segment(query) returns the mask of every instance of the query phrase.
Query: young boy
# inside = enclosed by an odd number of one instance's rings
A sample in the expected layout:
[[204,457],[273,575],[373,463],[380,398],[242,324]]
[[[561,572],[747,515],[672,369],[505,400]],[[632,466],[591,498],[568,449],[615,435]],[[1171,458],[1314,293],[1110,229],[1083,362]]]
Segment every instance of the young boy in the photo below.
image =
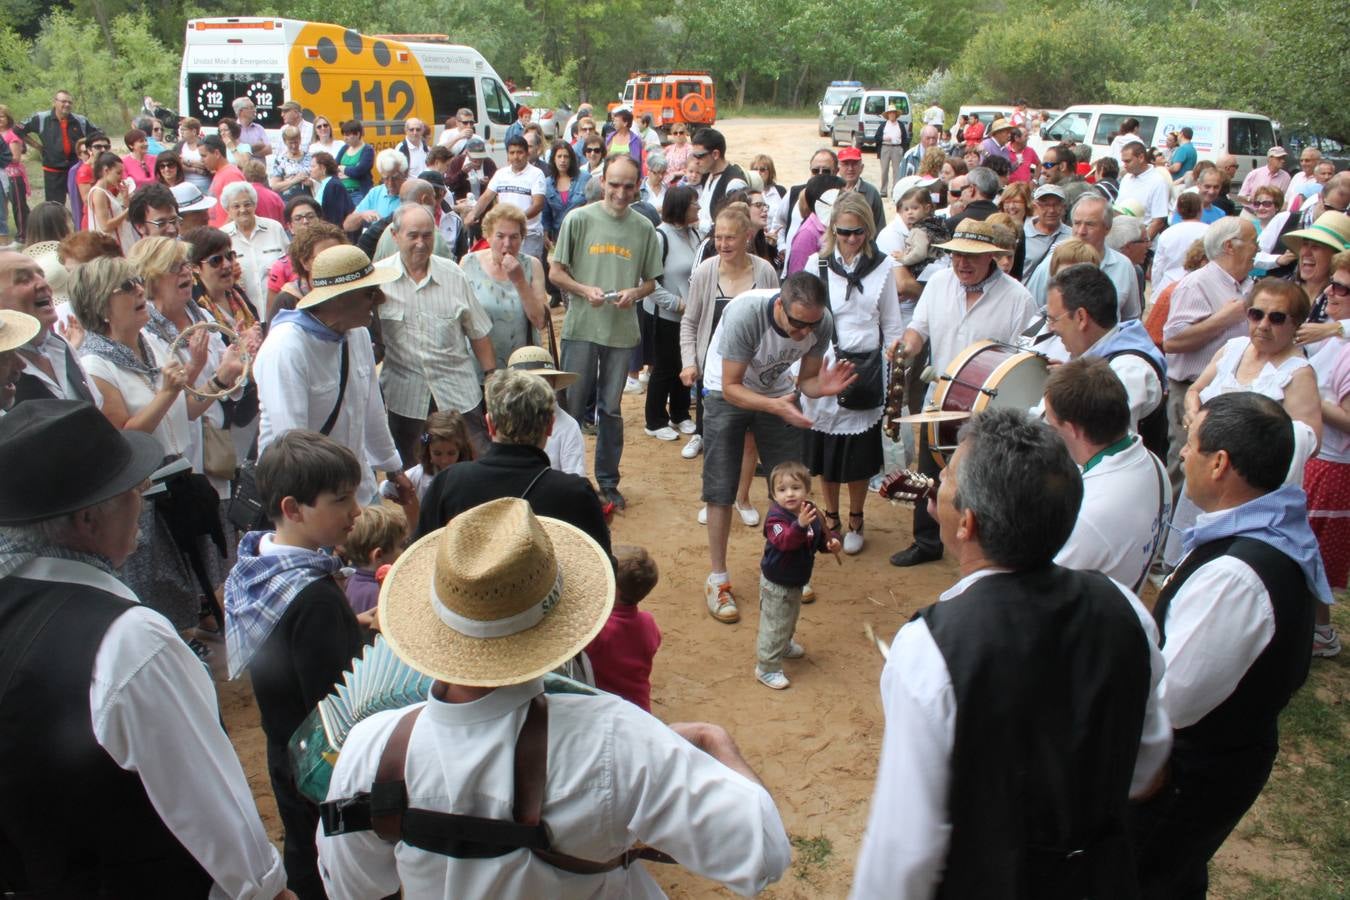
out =
[[659,578],[656,564],[644,548],[631,545],[618,545],[613,549],[616,560],[616,602],[606,624],[585,650],[593,670],[596,687],[622,697],[650,713],[650,677],[654,655],[662,642],[660,630],[650,613],[638,610],[637,605],[655,586]]
[[381,567],[392,564],[401,554],[408,535],[408,519],[401,509],[383,504],[377,504],[362,509],[359,517],[343,543],[343,556],[356,571],[347,579],[345,591],[348,602],[362,624],[368,627],[372,624],[380,590],[377,572]]
[[247,533],[240,542],[238,560],[225,583],[224,598],[230,678],[248,668],[267,743],[268,771],[285,833],[284,856],[288,887],[301,897],[324,897],[315,844],[318,808],[299,794],[287,755],[287,744],[297,727],[334,685],[362,649],[362,629],[334,577],[342,563],[330,550],[344,541],[361,511],[355,496],[361,481],[361,467],[351,450],[313,431],[291,430],[270,444],[257,463],[256,478],[264,508],[276,531]]
[[786,689],[791,683],[782,670],[782,658],[795,659],[805,656],[804,648],[792,639],[800,611],[803,585],[810,581],[816,552],[838,553],[841,545],[838,535],[827,530],[815,505],[809,501],[811,477],[806,467],[799,462],[789,461],[775,466],[770,477],[772,501],[764,526],[766,541],[761,567],[760,600],[760,619],[758,632],[756,677],[763,684],[775,690]]

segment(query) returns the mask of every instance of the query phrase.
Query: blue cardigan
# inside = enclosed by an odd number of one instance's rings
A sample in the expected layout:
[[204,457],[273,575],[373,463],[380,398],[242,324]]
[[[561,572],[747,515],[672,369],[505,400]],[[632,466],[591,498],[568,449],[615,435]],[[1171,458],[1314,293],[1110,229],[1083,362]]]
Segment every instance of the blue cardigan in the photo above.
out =
[[590,172],[581,172],[573,181],[569,190],[567,202],[564,204],[553,177],[546,178],[545,204],[542,214],[542,229],[552,239],[556,239],[564,217],[572,210],[583,205],[585,201],[585,188],[590,176]]

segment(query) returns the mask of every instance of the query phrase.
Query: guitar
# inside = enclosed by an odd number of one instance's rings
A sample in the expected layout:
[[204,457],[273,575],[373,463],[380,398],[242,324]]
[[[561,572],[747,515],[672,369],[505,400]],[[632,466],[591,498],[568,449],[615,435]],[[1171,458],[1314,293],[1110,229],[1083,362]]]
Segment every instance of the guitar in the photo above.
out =
[[878,495],[883,499],[908,503],[926,502],[930,499],[936,501],[939,484],[937,480],[917,472],[902,468],[885,476],[878,489]]

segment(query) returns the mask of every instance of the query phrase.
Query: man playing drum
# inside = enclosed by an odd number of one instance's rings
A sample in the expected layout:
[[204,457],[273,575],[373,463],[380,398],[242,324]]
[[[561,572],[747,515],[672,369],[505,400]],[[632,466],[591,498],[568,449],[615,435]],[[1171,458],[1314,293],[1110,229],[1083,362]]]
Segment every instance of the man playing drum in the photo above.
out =
[[[995,241],[995,228],[981,221],[967,220],[960,224],[951,241],[937,246],[951,252],[952,268],[937,272],[925,286],[905,335],[889,349],[893,364],[902,364],[919,355],[926,339],[931,345],[933,371],[943,373],[963,349],[980,340],[1011,342],[1035,316],[1035,306],[1028,291],[998,267],[995,256],[1006,251]],[[914,516],[914,541],[910,547],[891,556],[891,564],[903,567],[940,559],[944,552],[937,524],[922,503],[916,505]],[[928,447],[927,429],[921,429],[918,471],[934,478],[940,470]]]

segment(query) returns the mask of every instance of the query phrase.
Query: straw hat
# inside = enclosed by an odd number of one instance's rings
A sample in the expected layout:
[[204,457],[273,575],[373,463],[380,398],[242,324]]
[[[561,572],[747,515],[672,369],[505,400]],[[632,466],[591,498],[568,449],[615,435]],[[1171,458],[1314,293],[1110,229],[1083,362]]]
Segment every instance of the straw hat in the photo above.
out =
[[1298,252],[1303,240],[1309,240],[1329,246],[1338,252],[1350,249],[1350,215],[1340,212],[1330,210],[1320,214],[1311,227],[1289,232],[1282,237],[1284,244],[1291,250]]
[[938,249],[969,254],[1003,253],[1008,251],[999,244],[994,226],[982,221],[965,219],[957,227],[953,235],[953,239],[945,243],[937,245]]
[[898,118],[900,114],[900,110],[897,106],[893,105],[883,109],[883,117],[887,117],[893,114]]
[[532,345],[519,348],[510,355],[507,364],[508,368],[526,371],[544,378],[549,381],[555,391],[566,388],[579,378],[577,374],[556,369],[549,353],[544,348]]
[[24,254],[32,258],[37,259],[47,254],[57,254],[59,246],[59,241],[42,241],[26,245],[22,250]]
[[423,537],[402,554],[384,578],[378,605],[382,633],[395,653],[416,670],[453,684],[492,687],[523,683],[547,673],[582,650],[602,628],[614,603],[615,579],[608,555],[592,538],[574,526],[552,518],[536,517],[526,500],[503,497],[461,512],[445,527]]
[[0,352],[12,351],[28,343],[40,332],[41,326],[39,320],[27,314],[11,310],[0,310]]
[[1000,131],[1007,130],[1012,130],[1013,126],[1009,119],[1001,117],[995,119],[991,124],[988,130],[988,134],[992,135]]
[[311,308],[340,295],[364,288],[386,284],[398,280],[400,273],[391,268],[375,268],[366,253],[353,245],[338,245],[324,250],[315,257],[311,265],[311,290],[297,303],[297,309]]

